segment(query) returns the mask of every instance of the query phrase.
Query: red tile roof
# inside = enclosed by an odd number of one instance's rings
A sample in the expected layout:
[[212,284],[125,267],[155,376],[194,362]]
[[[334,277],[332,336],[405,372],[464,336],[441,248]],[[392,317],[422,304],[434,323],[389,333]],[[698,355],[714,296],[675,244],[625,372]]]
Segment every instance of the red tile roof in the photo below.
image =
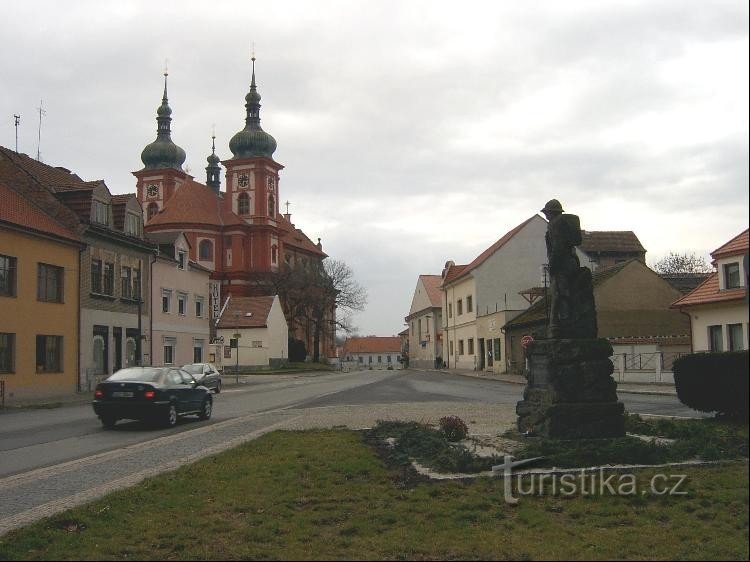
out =
[[508,232],[502,237],[473,260],[470,264],[463,266],[452,266],[450,267],[442,284],[444,286],[462,277],[483,263],[491,256],[502,247],[530,222],[535,219],[539,215],[534,215]]
[[220,199],[212,189],[190,179],[180,187],[165,204],[163,209],[147,223],[149,227],[179,224],[196,224],[218,226],[244,225],[245,223],[241,218],[232,212],[225,209]]
[[743,300],[746,295],[746,288],[742,287],[733,289],[724,290],[720,290],[719,285],[719,274],[716,272],[707,277],[709,278],[692,291],[672,304],[673,308],[706,304],[726,302]]
[[588,231],[582,230],[582,242],[580,246],[581,250],[589,254],[606,253],[645,253],[646,251],[633,231]]
[[275,298],[274,296],[263,296],[261,297],[231,297],[227,306],[222,315],[217,327],[221,329],[250,328],[266,327],[269,314]]
[[440,288],[442,281],[442,277],[439,275],[429,275],[425,274],[423,275],[419,275],[427,292],[428,297],[432,306],[435,307],[442,307],[442,292]]
[[298,229],[280,213],[277,217],[277,222],[281,231],[281,240],[284,245],[291,246],[322,257],[328,256],[299,229]]
[[366,336],[368,337],[356,337],[348,338],[344,343],[344,356],[348,353],[400,353],[401,349],[401,338],[396,336],[388,337]]
[[750,244],[749,241],[749,235],[750,229],[747,229],[728,242],[712,252],[711,255],[714,260],[724,257],[727,257],[737,255],[742,255],[748,252]]
[[79,236],[58,222],[29,200],[0,181],[0,223],[5,222],[32,231],[61,238],[68,241],[80,242]]

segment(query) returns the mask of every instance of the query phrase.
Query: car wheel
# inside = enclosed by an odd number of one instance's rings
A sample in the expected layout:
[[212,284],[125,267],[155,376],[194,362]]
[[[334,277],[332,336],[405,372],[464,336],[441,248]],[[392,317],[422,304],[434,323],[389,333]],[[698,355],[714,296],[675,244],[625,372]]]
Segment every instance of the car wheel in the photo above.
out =
[[164,420],[164,424],[168,427],[174,427],[177,422],[177,412],[175,404],[170,404],[166,412]]
[[110,416],[106,415],[108,416],[102,416],[100,417],[103,427],[107,429],[113,429],[117,421],[117,418]]
[[210,419],[212,412],[212,401],[210,398],[206,398],[201,406],[201,410],[199,416],[199,420],[206,420]]

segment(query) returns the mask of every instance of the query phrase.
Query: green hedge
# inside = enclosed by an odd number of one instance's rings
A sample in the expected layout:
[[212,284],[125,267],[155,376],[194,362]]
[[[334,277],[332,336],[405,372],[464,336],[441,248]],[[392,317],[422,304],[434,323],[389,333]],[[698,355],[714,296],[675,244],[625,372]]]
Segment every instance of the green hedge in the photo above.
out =
[[748,418],[748,399],[749,355],[747,350],[743,351],[716,353],[697,353],[684,356],[674,362],[674,378],[678,397],[682,403],[694,409],[705,412],[715,412],[729,416]]

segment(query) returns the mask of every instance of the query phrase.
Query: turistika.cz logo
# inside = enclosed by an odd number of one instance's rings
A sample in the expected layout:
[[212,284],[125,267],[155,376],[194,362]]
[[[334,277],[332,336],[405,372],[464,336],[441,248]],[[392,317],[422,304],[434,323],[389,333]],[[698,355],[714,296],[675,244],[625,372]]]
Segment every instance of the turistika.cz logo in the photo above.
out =
[[582,469],[578,472],[529,472],[521,474],[514,474],[512,469],[534,462],[542,457],[514,461],[512,455],[505,455],[503,464],[491,467],[494,473],[502,473],[504,480],[504,498],[507,504],[518,504],[518,496],[545,495],[568,497],[579,495],[622,496],[654,495],[684,496],[688,494],[685,488],[686,474],[667,474],[657,473],[646,483],[639,483],[635,474],[624,472],[613,472],[602,467],[595,470]]

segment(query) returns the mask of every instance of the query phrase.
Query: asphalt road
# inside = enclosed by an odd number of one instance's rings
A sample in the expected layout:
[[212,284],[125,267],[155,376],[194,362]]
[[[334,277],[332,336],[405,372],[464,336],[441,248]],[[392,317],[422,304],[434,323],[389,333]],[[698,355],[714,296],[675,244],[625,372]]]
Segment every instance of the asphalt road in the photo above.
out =
[[[364,371],[360,372],[248,377],[248,384],[232,385],[228,376],[223,392],[215,397],[212,420],[205,422],[189,419],[180,420],[177,428],[156,430],[138,422],[120,421],[113,430],[104,430],[89,404],[71,405],[49,410],[20,410],[0,414],[0,533],[72,506],[81,504],[117,489],[135,484],[143,479],[247,441],[274,429],[312,415],[313,409],[328,406],[360,406],[370,411],[379,404],[457,403],[507,405],[510,410],[522,396],[523,386],[494,380],[452,374],[411,371]],[[639,395],[622,393],[621,398],[630,412],[695,417],[699,414],[681,405],[674,396]]]

